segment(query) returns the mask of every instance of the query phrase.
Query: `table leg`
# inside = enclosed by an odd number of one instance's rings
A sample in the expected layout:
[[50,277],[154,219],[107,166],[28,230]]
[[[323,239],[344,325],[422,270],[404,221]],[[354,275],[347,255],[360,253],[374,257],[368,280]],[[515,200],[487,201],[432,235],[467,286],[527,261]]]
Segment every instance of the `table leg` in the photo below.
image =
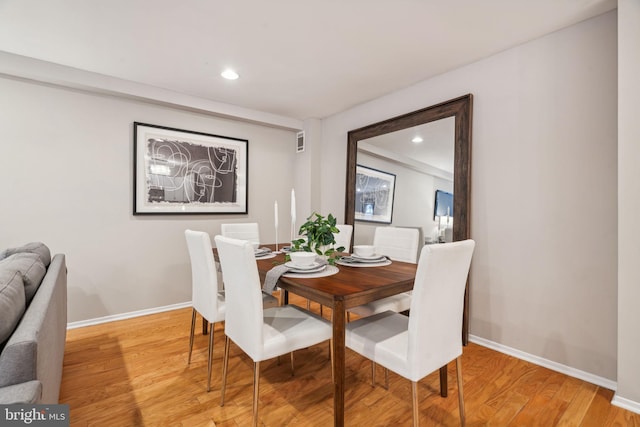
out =
[[440,383],[440,392],[442,397],[447,397],[448,395],[448,378],[447,365],[444,366],[439,369]]
[[334,375],[334,426],[340,427],[344,427],[344,396],[345,392],[344,388],[345,382],[345,310],[343,301],[334,301],[332,318],[333,320],[333,353]]

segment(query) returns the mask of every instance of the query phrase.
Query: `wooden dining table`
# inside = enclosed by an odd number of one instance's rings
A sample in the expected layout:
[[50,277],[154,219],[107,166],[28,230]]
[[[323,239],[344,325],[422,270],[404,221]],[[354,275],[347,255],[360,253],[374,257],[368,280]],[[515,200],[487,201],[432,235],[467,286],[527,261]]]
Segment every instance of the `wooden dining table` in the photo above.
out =
[[[338,273],[329,276],[313,278],[299,278],[281,277],[278,282],[278,287],[286,291],[291,292],[332,309],[334,377],[334,426],[344,426],[345,364],[345,336],[346,310],[353,307],[382,298],[412,290],[416,271],[416,264],[393,261],[390,265],[375,267],[353,267],[338,265]],[[285,259],[285,254],[279,254],[274,258],[261,260],[257,260],[258,270],[263,280],[267,272],[277,264],[283,263]],[[276,246],[270,246],[273,250]]]

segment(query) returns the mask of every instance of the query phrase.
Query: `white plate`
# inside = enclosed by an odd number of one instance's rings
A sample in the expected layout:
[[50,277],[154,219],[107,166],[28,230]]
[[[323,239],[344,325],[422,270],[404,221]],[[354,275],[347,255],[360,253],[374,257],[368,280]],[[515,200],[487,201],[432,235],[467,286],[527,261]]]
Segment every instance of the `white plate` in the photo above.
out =
[[352,253],[350,256],[354,258],[369,260],[374,259],[378,259],[382,257],[382,255],[375,254],[370,256],[363,256]]
[[377,255],[365,257],[352,254],[350,257],[359,261],[360,262],[381,262],[387,259],[385,257],[381,255]]
[[386,266],[392,264],[391,260],[385,259],[383,261],[379,261],[373,262],[369,261],[363,262],[345,262],[339,259],[336,263],[339,265],[349,267],[377,267]]
[[308,266],[299,266],[290,261],[285,263],[285,266],[289,267],[289,268],[298,270],[303,271],[312,270],[318,268],[321,264],[317,262],[314,262]]
[[290,268],[287,273],[296,273],[301,274],[314,273],[319,272],[324,270],[327,266],[326,264],[321,264],[323,265],[319,265],[312,269],[306,269]]

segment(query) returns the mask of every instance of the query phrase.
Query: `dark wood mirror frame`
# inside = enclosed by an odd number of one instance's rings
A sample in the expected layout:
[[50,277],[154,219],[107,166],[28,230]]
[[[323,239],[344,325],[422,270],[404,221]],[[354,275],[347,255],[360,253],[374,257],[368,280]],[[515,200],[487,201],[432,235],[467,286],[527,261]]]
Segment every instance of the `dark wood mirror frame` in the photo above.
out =
[[[347,170],[346,184],[345,223],[355,225],[355,187],[358,141],[369,138],[412,127],[449,117],[455,116],[454,189],[453,241],[464,240],[470,237],[470,210],[472,107],[473,98],[470,93],[461,97],[357,129],[350,131],[348,135]],[[466,283],[462,336],[464,345],[468,344],[469,300],[469,282]]]

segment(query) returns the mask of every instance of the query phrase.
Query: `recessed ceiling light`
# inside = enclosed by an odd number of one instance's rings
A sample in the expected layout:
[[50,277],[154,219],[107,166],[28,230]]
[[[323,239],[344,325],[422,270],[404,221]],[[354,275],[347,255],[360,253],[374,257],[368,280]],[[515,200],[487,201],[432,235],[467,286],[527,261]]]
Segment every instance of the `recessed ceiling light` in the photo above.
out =
[[221,74],[222,77],[229,80],[235,80],[239,78],[239,75],[234,71],[230,69],[225,69]]
[[412,139],[413,144],[414,143],[419,143],[423,142],[423,139],[419,136],[417,136]]

